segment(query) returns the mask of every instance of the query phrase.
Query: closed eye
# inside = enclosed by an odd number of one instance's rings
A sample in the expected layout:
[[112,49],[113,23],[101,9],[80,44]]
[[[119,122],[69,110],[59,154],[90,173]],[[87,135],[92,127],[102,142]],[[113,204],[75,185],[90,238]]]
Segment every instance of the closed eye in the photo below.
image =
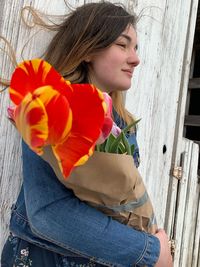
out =
[[117,43],[115,44],[123,48],[126,48],[127,45],[122,43]]

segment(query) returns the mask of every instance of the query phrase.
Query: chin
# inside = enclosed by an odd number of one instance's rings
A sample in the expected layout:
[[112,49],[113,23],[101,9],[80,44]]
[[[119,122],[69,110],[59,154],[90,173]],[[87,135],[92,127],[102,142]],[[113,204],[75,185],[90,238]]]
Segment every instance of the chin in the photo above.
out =
[[131,88],[131,84],[126,84],[128,85],[123,84],[122,86],[122,84],[118,85],[120,84],[116,85],[110,90],[110,92],[119,91],[126,91],[130,89]]
[[129,82],[122,84],[121,85],[121,91],[126,91],[131,88],[131,83],[129,80]]
[[122,88],[122,85],[120,89],[117,89],[121,91],[126,91],[130,89],[131,85],[127,86],[123,86]]

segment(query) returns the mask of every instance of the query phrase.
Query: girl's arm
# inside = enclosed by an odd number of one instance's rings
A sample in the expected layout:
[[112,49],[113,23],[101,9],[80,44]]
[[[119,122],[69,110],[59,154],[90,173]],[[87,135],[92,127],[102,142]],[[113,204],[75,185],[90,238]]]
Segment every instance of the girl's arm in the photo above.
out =
[[157,237],[151,235],[144,232],[137,231],[114,220],[106,216],[102,213],[80,201],[72,192],[66,188],[59,182],[50,166],[32,151],[23,142],[23,162],[24,190],[27,214],[33,233],[39,237],[61,247],[83,256],[93,258],[94,261],[107,264],[109,266],[123,266],[125,267],[137,265],[138,266],[154,266],[159,257],[160,249],[160,243]]

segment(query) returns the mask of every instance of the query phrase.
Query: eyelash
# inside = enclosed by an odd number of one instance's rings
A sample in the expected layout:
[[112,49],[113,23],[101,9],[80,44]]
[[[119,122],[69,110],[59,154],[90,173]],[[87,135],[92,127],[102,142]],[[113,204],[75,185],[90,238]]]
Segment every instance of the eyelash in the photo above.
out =
[[[118,43],[117,44],[117,45],[123,48],[126,48],[128,46],[126,44]],[[138,47],[138,46],[137,45],[134,49],[137,53]]]
[[117,45],[123,48],[126,48],[126,44],[117,43]]

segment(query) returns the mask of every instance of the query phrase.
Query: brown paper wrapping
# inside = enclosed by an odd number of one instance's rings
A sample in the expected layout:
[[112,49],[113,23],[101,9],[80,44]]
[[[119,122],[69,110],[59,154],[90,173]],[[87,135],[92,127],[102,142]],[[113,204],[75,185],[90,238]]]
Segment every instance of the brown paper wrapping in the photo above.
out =
[[135,168],[133,157],[125,154],[116,154],[100,152],[94,152],[94,153],[85,164],[75,168],[67,179],[64,179],[61,172],[55,157],[50,146],[45,148],[42,158],[50,164],[59,180],[68,188],[73,190],[75,194],[80,200],[85,201],[90,205],[95,207],[114,219],[115,219],[134,228],[154,234],[157,229],[157,227],[152,205],[142,179],[136,167]]

